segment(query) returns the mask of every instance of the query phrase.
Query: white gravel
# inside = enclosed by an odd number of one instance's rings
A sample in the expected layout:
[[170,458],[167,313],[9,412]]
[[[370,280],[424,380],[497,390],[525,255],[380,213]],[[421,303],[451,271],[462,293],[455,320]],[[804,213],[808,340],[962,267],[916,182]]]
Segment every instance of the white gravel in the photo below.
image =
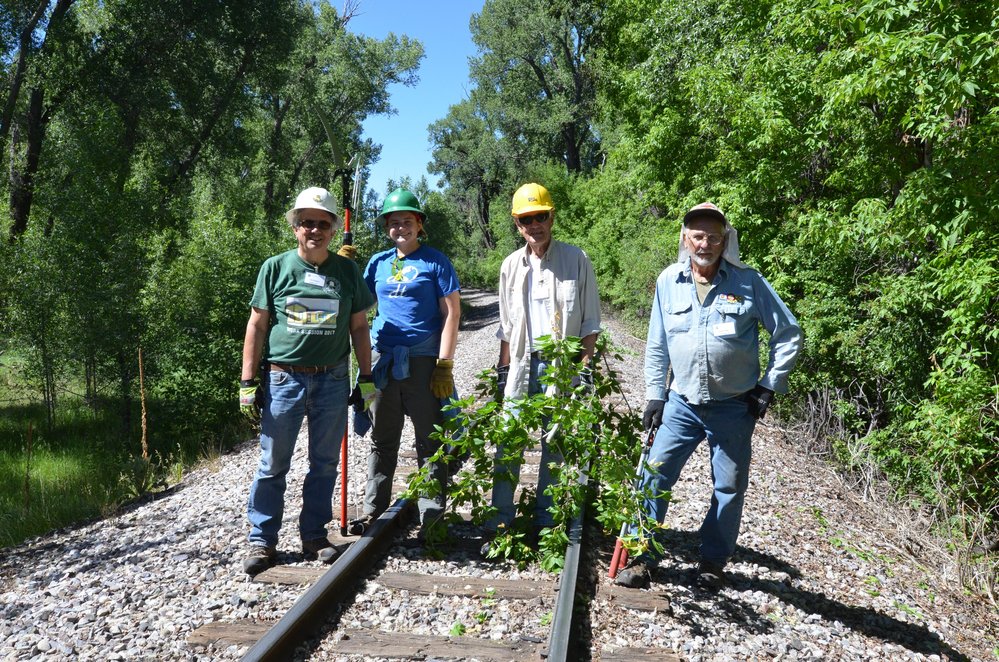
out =
[[[888,660],[997,660],[999,637],[995,607],[962,593],[946,560],[929,556],[897,533],[878,506],[855,499],[822,464],[797,452],[781,428],[769,424],[759,427],[754,444],[754,466],[738,555],[730,566],[731,586],[713,595],[695,588],[690,571],[696,562],[696,531],[707,505],[710,484],[704,451],[694,455],[677,487],[670,513],[671,546],[651,588],[668,593],[675,614],[623,612],[597,598],[590,615],[596,649],[625,646],[666,647],[688,660],[783,659]],[[0,660],[233,660],[245,653],[245,646],[197,648],[186,643],[189,634],[205,623],[253,618],[276,620],[298,597],[299,589],[253,583],[242,573],[246,499],[259,452],[254,439],[188,475],[176,489],[109,519],[62,530],[0,552]],[[458,622],[466,626],[466,636],[498,638],[547,636],[542,616],[552,608],[542,599],[526,602],[447,599],[390,592],[373,581],[342,617],[341,626],[444,635]],[[383,566],[387,570],[504,578],[553,579],[541,571],[481,563],[469,553],[434,562],[416,550],[399,547]],[[459,391],[469,393],[478,372],[496,361],[495,314],[471,319],[461,334],[455,366]],[[283,563],[300,564],[296,526],[305,457],[300,448],[290,475],[280,549]],[[613,339],[623,350],[622,373],[632,406],[642,408],[641,365],[643,344],[608,321]],[[365,477],[366,441],[352,437],[348,486],[352,502],[359,505]],[[465,301],[494,314],[496,295],[466,291]],[[321,645],[315,658],[339,659],[331,649],[333,639]]]

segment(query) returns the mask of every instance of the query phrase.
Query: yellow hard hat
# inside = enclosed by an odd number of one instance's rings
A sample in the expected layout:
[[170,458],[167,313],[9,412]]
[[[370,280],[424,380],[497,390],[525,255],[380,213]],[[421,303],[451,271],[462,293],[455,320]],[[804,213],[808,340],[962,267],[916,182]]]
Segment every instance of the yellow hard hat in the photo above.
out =
[[555,208],[550,194],[546,188],[536,183],[529,183],[522,186],[515,192],[512,202],[512,216],[517,217],[527,214],[552,211]]

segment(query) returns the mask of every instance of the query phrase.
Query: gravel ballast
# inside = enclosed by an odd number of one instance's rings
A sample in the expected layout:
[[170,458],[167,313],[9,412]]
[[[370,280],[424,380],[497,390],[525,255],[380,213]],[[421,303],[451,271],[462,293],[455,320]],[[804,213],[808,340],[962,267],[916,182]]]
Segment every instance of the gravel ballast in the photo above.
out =
[[[694,454],[676,487],[669,515],[669,554],[654,575],[652,589],[667,592],[674,614],[617,610],[598,595],[589,615],[595,651],[631,646],[663,648],[689,660],[795,659],[860,660],[998,660],[999,630],[995,605],[961,590],[949,561],[899,530],[897,507],[861,501],[822,463],[797,451],[785,429],[768,420],[757,428],[750,485],[737,555],[728,567],[729,585],[715,594],[698,588],[692,579],[697,560],[697,531],[711,495],[706,447]],[[247,530],[244,508],[259,454],[255,439],[189,473],[178,486],[107,519],[61,530],[0,552],[0,660],[236,660],[247,650],[245,646],[191,646],[186,641],[191,632],[208,622],[279,618],[301,593],[299,589],[251,582],[241,569]],[[446,636],[460,622],[467,637],[541,639],[548,632],[539,615],[552,609],[543,599],[525,601],[454,599],[389,592],[374,580],[342,615],[341,626]],[[458,391],[471,393],[477,373],[496,362],[496,296],[470,290],[463,296],[473,307],[463,324],[454,364]],[[382,566],[385,570],[538,581],[555,579],[541,571],[481,562],[473,552],[452,554],[442,561],[426,558],[419,549],[399,546]],[[299,502],[306,461],[301,435],[289,479],[280,549],[282,564],[320,565],[302,561],[297,536]],[[605,324],[623,357],[617,364],[631,407],[643,408],[642,343],[609,319]],[[348,477],[351,504],[360,504],[365,480],[367,438],[351,437]],[[315,659],[335,659],[335,636],[319,646]],[[403,447],[412,447],[409,426]]]

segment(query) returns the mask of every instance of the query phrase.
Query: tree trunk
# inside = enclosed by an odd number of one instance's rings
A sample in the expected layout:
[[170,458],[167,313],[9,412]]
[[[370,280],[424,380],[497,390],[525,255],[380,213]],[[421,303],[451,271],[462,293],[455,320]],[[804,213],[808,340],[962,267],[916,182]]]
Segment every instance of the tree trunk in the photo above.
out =
[[270,146],[264,193],[263,207],[266,219],[271,219],[278,216],[281,206],[275,200],[276,179],[278,171],[278,154],[282,137],[283,121],[290,107],[290,99],[282,104],[280,98],[275,98],[275,114],[274,125],[271,137]]
[[490,198],[483,185],[480,185],[477,192],[476,216],[483,235],[483,241],[489,250],[495,249],[496,245],[489,226],[489,210]]
[[577,139],[577,129],[575,125],[570,124],[564,126],[562,130],[562,135],[564,143],[566,168],[569,173],[578,173],[582,170],[579,146]]
[[43,111],[44,91],[35,87],[31,92],[29,106],[26,118],[26,127],[27,139],[25,163],[22,171],[18,171],[12,159],[10,175],[10,211],[12,221],[9,238],[11,242],[26,231],[33,198],[34,177],[38,169],[43,140],[48,117]]
[[229,85],[218,99],[211,115],[203,125],[196,141],[185,158],[181,160],[174,175],[165,188],[168,196],[172,196],[176,185],[187,177],[189,172],[197,162],[203,148],[235,97],[240,94],[245,77],[252,63],[255,52],[253,43],[247,45],[238,69],[233,75]]
[[17,60],[11,75],[7,98],[0,116],[0,150],[9,133],[11,124],[23,80],[32,41],[32,36],[49,3],[49,0],[40,0],[34,12],[28,22],[20,33]]

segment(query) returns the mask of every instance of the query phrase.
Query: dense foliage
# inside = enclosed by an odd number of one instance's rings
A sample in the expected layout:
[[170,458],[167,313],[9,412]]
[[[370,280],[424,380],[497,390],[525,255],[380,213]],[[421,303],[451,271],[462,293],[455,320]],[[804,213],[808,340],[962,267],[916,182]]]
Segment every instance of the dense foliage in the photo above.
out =
[[[187,460],[244,435],[233,398],[250,295],[262,259],[294,246],[283,212],[301,188],[324,185],[340,197],[354,170],[346,161],[355,154],[363,165],[377,158],[380,147],[362,138],[361,121],[373,114],[394,112],[387,93],[391,84],[413,85],[424,48],[404,35],[375,40],[347,30],[357,3],[347,2],[341,14],[328,4],[291,0],[238,3],[123,0],[4,2],[0,16],[5,86],[0,131],[6,178],[0,188],[8,202],[9,217],[0,251],[0,352],[12,352],[2,394],[5,414],[18,419],[17,402],[35,389],[49,412],[39,433],[68,446],[81,443],[55,414],[60,406],[88,405],[96,420],[117,419],[117,432],[95,445],[114,456],[139,453],[139,349],[144,354],[149,440],[153,454],[182,454]],[[360,209],[354,233],[370,254],[374,241],[370,221]],[[8,446],[24,445],[28,425],[24,420]],[[361,167],[359,187],[365,187],[366,170]]]
[[[807,423],[808,442],[830,450],[849,468],[877,471],[902,495],[932,509],[965,551],[999,536],[999,231],[996,227],[999,155],[999,11],[993,4],[955,0],[611,0],[593,3],[530,3],[532,21],[504,20],[509,2],[487,1],[472,27],[485,64],[502,57],[505,66],[472,68],[477,93],[451,111],[448,134],[432,134],[441,165],[454,145],[476,144],[460,169],[439,168],[451,196],[461,201],[484,179],[468,173],[492,172],[490,222],[494,237],[510,237],[509,196],[524,181],[539,180],[551,189],[556,202],[556,235],[583,247],[593,258],[603,298],[643,326],[655,277],[676,255],[679,217],[691,205],[709,198],[727,211],[740,233],[743,259],[762,271],[794,310],[806,333],[806,348],[781,411]],[[550,149],[559,136],[546,117],[531,117],[522,107],[551,103],[543,89],[525,101],[525,81],[566,74],[557,57],[533,58],[515,48],[543,40],[556,53],[567,31],[591,47],[577,63],[596,82],[577,103],[595,141],[579,164]],[[513,247],[496,240],[482,263]],[[508,169],[492,167],[498,154]]]

